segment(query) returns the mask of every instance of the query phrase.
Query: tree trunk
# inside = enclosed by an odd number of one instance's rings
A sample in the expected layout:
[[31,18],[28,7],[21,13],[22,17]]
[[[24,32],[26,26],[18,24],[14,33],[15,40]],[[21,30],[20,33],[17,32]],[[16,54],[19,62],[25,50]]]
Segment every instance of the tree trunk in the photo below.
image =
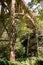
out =
[[36,28],[35,30],[36,34],[36,38],[37,50],[37,57],[39,54],[38,43],[38,33]]
[[28,39],[27,46],[27,57],[29,54],[29,47],[30,39],[30,35],[28,35]]
[[12,0],[11,3],[11,11],[10,22],[11,26],[10,39],[10,61],[13,62],[15,61],[15,46],[16,36],[15,38],[16,33],[15,24],[15,19],[14,21],[15,17],[15,0]]
[[36,37],[37,49],[37,56],[39,56],[39,52],[38,45],[38,34],[36,32]]

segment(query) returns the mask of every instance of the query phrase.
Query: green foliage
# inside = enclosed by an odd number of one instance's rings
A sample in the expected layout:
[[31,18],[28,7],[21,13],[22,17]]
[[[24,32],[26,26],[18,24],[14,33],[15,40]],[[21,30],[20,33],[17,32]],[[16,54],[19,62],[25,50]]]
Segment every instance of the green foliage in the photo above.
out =
[[17,58],[22,57],[23,57],[25,51],[23,46],[20,41],[20,38],[18,38],[16,39],[15,50],[15,54]]
[[9,42],[4,42],[0,43],[0,58],[4,58],[9,59],[10,48],[9,47]]
[[[29,28],[27,28],[27,24],[30,25],[31,28],[32,24],[30,23],[29,22],[32,22],[30,20],[27,20],[27,18],[25,16],[19,18],[19,16],[18,16],[18,19],[15,19],[16,21],[15,21],[15,27],[16,27],[16,35],[17,35],[17,37],[19,37],[20,40],[20,37],[22,37],[23,35],[26,35],[27,33],[29,34],[33,32],[33,30]],[[8,57],[10,52],[9,45],[8,45],[8,42],[7,43],[2,41],[3,42],[3,45],[1,45],[1,43],[0,43],[0,46],[1,48],[0,48],[2,52],[0,53],[0,57],[2,57],[8,59]],[[16,57],[20,57],[23,58],[24,52],[25,52],[24,47],[21,45],[21,42],[19,41],[16,42],[15,46],[16,48],[15,49],[17,50],[15,51]],[[8,32],[8,34],[11,32],[10,22],[9,21],[11,20],[9,19],[10,13],[3,16],[2,16],[2,21],[4,26],[3,27],[4,29],[9,30],[7,31]],[[43,32],[43,29],[42,29],[43,28],[43,11],[39,10],[39,14],[41,15],[37,18],[38,19],[37,22],[35,23],[36,24],[37,31]],[[7,61],[4,61],[2,60],[0,61],[0,65],[2,64],[2,65],[26,65],[26,62],[23,61],[23,62],[20,63],[20,62],[17,62],[13,64],[13,63],[11,63]],[[29,3],[29,6],[32,8],[34,6],[35,3],[34,3],[34,1],[38,3],[39,1],[41,1],[41,0],[36,0],[37,1],[33,0],[31,1],[31,3]],[[31,65],[34,65],[36,63],[36,60],[32,59],[30,60],[31,62],[30,61]],[[4,33],[4,37],[2,33],[3,39],[8,39],[9,40],[9,38],[8,35],[7,35],[3,32]],[[9,1],[7,0],[6,2],[7,2],[8,5],[10,4],[11,0],[9,0]],[[41,54],[43,56],[43,52],[42,52],[43,50],[42,49]],[[18,4],[19,4],[19,0],[18,0]],[[7,37],[5,38],[5,36]],[[20,59],[23,60],[23,59]],[[28,23],[27,22],[28,21]],[[32,43],[34,43],[32,42]],[[6,7],[5,7],[6,8]],[[29,23],[29,24],[28,23]],[[1,31],[1,30],[0,30]],[[5,31],[5,30],[4,30]],[[8,46],[7,45],[8,45]]]
[[12,63],[6,60],[1,60],[0,58],[0,65],[27,65],[26,62],[20,62],[22,63],[15,61],[17,62]]
[[40,0],[36,0],[36,2],[40,2]]
[[[20,60],[22,59],[22,60],[24,61],[20,61],[16,61],[12,63],[12,62],[5,60],[0,59],[0,65],[43,65],[43,57],[42,59],[38,57],[39,58],[35,57],[30,57],[28,58],[25,59],[27,60],[23,60],[24,59],[22,58],[21,57]],[[18,59],[18,60],[19,60],[19,59]]]

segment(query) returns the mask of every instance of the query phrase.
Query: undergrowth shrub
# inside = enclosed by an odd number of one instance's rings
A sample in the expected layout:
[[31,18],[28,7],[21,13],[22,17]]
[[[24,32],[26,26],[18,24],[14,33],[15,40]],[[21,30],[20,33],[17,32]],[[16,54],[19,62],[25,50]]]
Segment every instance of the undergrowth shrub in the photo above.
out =
[[20,62],[16,61],[13,63],[12,63],[9,61],[0,59],[0,65],[27,65],[26,62]]
[[[0,65],[43,65],[43,58],[30,57],[31,58],[27,58],[23,60],[23,58],[18,59],[13,63],[7,60],[0,59]],[[22,59],[21,61],[19,60]]]

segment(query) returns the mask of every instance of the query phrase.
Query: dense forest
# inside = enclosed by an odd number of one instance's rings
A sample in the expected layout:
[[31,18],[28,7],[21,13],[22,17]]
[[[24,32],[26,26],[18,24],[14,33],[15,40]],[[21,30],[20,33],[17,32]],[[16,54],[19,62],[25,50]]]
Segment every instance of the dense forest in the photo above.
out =
[[43,1],[41,0],[31,0],[31,2],[29,2],[26,4],[25,0],[0,0],[0,65],[2,64],[3,65],[20,65],[18,64],[23,65],[43,65]]

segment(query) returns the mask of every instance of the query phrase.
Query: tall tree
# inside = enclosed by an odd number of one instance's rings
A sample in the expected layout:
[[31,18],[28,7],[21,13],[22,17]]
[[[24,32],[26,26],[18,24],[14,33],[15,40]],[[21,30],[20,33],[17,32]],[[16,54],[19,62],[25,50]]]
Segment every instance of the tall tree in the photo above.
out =
[[16,32],[15,25],[15,19],[14,21],[15,15],[15,0],[11,0],[11,13],[10,20],[11,26],[10,39],[10,61],[14,62],[15,60],[15,54],[14,49],[15,51],[15,45],[14,47],[16,39],[15,38],[15,30]]

